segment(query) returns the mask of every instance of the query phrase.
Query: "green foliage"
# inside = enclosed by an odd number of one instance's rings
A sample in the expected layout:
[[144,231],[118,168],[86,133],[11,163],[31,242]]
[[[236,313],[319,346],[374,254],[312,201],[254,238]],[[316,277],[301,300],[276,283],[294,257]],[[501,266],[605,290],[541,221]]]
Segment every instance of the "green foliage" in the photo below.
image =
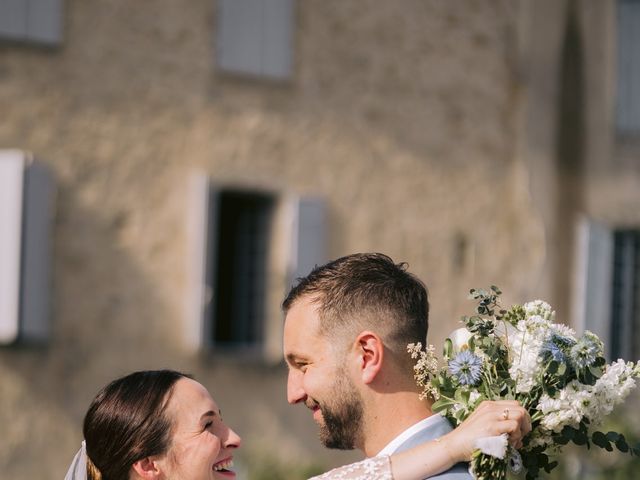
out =
[[481,454],[478,450],[473,455],[471,460],[472,468],[475,474],[476,480],[506,480],[507,476],[507,464],[503,461],[490,456]]
[[[555,480],[628,480],[640,477],[640,423],[628,419],[634,419],[640,404],[640,397],[636,395],[630,401],[608,418],[601,431],[594,432],[591,437],[592,444],[597,447],[588,452],[579,447],[569,446],[565,451],[561,465],[547,478]],[[627,447],[629,452],[624,453]]]

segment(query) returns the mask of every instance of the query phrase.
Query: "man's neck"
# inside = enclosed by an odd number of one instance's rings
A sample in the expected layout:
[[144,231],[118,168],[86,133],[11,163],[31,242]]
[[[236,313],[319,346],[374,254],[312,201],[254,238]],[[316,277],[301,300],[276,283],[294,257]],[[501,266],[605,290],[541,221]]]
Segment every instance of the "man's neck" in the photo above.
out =
[[386,445],[403,432],[420,421],[432,415],[430,405],[419,399],[415,391],[399,391],[399,392],[380,394],[369,404],[365,416],[364,432],[362,444],[357,446],[368,458],[377,455]]

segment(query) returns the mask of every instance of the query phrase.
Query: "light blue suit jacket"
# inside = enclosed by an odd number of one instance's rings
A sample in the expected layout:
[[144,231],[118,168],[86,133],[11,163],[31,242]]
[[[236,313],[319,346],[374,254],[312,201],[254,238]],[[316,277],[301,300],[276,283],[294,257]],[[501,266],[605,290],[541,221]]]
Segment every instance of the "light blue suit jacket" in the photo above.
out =
[[[393,453],[398,453],[407,450],[424,442],[438,438],[453,430],[452,427],[444,417],[437,415],[437,418],[426,427],[413,435],[398,447]],[[466,463],[460,463],[455,465],[450,469],[442,473],[435,476],[429,477],[430,479],[451,480],[473,480],[468,471],[469,465]]]

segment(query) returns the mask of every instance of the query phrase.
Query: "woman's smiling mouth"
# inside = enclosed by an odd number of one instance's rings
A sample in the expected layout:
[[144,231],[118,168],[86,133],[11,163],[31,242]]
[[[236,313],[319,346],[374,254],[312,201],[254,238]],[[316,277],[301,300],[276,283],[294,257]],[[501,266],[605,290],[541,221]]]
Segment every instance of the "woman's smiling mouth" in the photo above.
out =
[[230,472],[230,469],[234,466],[232,458],[228,458],[226,459],[221,461],[215,464],[214,463],[213,469],[214,471],[225,472]]

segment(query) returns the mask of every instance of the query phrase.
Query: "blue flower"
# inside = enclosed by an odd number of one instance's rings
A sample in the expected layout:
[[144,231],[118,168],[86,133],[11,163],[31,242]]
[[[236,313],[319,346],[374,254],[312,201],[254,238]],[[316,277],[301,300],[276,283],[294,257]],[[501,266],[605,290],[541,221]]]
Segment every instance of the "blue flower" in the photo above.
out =
[[473,385],[477,384],[481,377],[482,366],[483,362],[480,358],[472,353],[468,350],[463,350],[457,354],[454,358],[449,361],[449,371],[461,385]]
[[544,359],[562,363],[566,363],[566,356],[563,348],[571,348],[576,343],[573,339],[556,334],[552,334],[542,345],[540,352]]
[[571,348],[570,353],[571,360],[576,369],[583,369],[590,366],[594,363],[601,352],[602,348],[602,344],[597,337],[589,332],[586,332],[575,345]]

